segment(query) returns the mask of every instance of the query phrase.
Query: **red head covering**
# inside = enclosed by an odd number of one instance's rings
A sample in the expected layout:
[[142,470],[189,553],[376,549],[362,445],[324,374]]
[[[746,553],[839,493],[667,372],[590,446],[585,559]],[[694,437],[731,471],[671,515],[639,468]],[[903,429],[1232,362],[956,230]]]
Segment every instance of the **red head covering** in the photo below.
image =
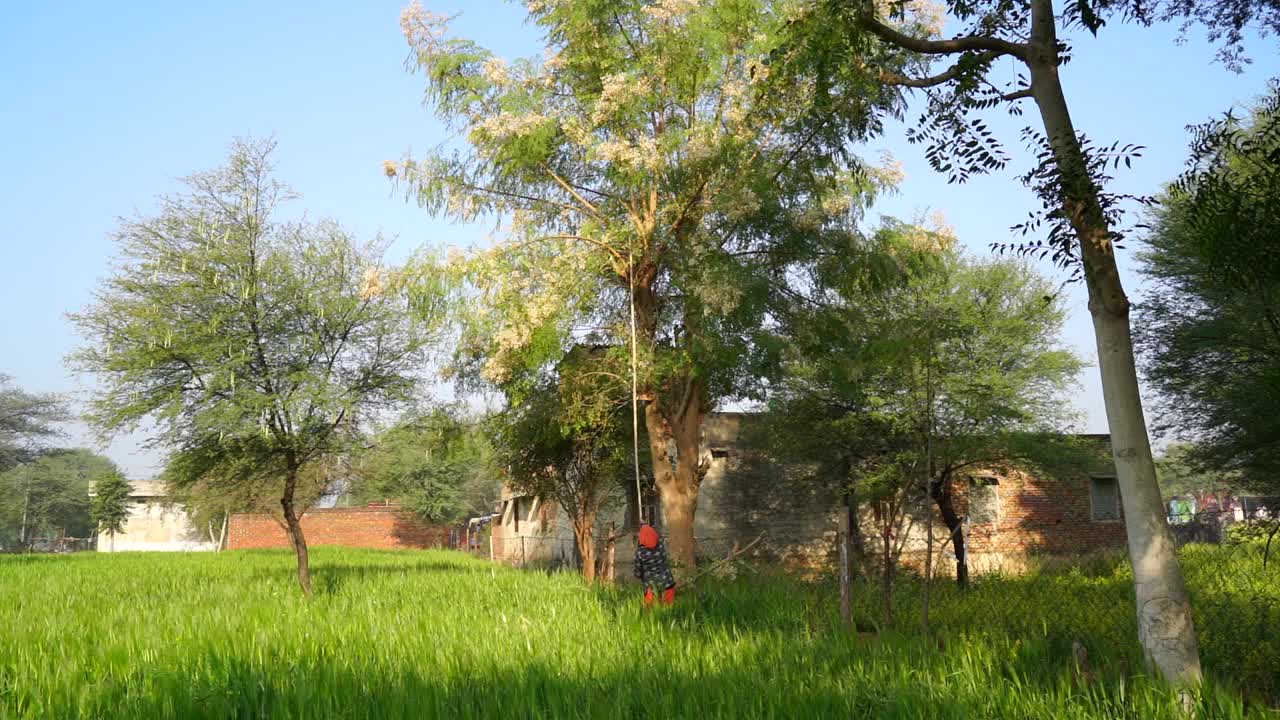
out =
[[657,531],[651,526],[647,524],[641,526],[639,533],[639,541],[642,546],[652,549],[656,548],[658,543],[659,537]]

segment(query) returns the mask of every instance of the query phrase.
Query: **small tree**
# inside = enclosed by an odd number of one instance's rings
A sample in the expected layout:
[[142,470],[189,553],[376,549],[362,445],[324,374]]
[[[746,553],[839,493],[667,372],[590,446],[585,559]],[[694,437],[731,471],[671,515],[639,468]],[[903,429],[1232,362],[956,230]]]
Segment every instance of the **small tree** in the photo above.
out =
[[58,450],[43,450],[35,460],[0,473],[0,543],[28,548],[36,538],[65,534],[78,537],[88,536],[94,530],[90,512],[90,484],[92,479],[116,468],[109,459],[84,449]]
[[[417,282],[413,299],[402,291],[402,277],[381,270],[381,245],[355,243],[336,223],[284,223],[275,217],[280,204],[294,195],[271,175],[271,143],[236,142],[226,167],[186,178],[188,193],[162,199],[157,216],[121,221],[116,237],[122,257],[113,275],[103,283],[90,307],[71,317],[89,343],[72,357],[77,368],[98,374],[101,389],[92,406],[91,420],[107,434],[130,429],[149,417],[164,431],[156,442],[182,460],[169,480],[183,486],[208,480],[271,491],[276,498],[297,559],[298,579],[304,592],[311,593],[307,547],[300,521],[300,492],[327,479],[327,463],[350,448],[364,417],[407,399],[416,388],[437,314],[431,282]],[[416,324],[408,319],[409,302],[419,301]]]
[[109,534],[110,550],[114,552],[114,536],[124,530],[128,519],[128,500],[133,487],[119,470],[113,470],[104,474],[94,481],[92,488],[91,515],[99,533]]
[[405,420],[373,437],[371,447],[358,454],[352,464],[353,483],[349,494],[361,501],[395,499],[428,522],[446,524],[458,522],[468,515],[491,511],[498,484],[493,472],[492,449],[478,426],[464,422],[448,409],[442,408]]
[[558,503],[571,522],[585,582],[594,583],[596,576],[595,522],[601,510],[621,498],[625,479],[630,478],[631,452],[629,425],[623,420],[629,405],[624,385],[616,377],[592,371],[592,352],[580,347],[561,363],[558,373],[528,393],[516,397],[512,407],[494,420],[497,460],[509,469],[509,484],[514,488]]
[[[1055,440],[1053,433],[1069,421],[1064,394],[1083,365],[1057,338],[1066,313],[1048,282],[1020,261],[974,261],[949,248],[950,237],[909,225],[891,224],[880,232],[884,240],[896,245],[911,269],[899,282],[876,287],[836,277],[825,277],[820,291],[793,309],[787,330],[795,348],[770,401],[771,415],[760,438],[777,454],[810,471],[801,478],[834,483],[847,502],[851,532],[848,558],[865,555],[858,543],[858,504],[871,503],[882,529],[885,589],[888,593],[895,549],[888,541],[891,529],[901,524],[900,513],[913,511],[912,498],[931,498],[946,525],[955,554],[957,582],[964,587],[969,577],[962,522],[953,502],[953,479],[967,468],[993,462],[1054,469],[1088,457],[1075,443]],[[892,615],[886,594],[885,621]]]

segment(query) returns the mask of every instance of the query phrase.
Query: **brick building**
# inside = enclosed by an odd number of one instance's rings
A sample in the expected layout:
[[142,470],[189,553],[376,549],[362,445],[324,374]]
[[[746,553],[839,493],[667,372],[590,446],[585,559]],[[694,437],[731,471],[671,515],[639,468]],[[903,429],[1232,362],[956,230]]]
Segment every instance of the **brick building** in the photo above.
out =
[[[327,545],[385,549],[418,549],[450,546],[450,527],[424,525],[415,515],[396,506],[371,506],[340,508],[317,508],[305,512],[300,520],[309,547]],[[283,521],[273,516],[260,514],[235,514],[230,517],[227,544],[228,549],[290,548],[288,536]]]
[[[1125,536],[1116,481],[1109,465],[1109,437],[1101,434],[1086,437],[1102,446],[1105,462],[1072,468],[1056,477],[1036,477],[1018,468],[994,466],[970,469],[952,478],[955,508],[963,520],[961,530],[968,549],[969,572],[1018,571],[1034,556],[1079,554],[1124,547]],[[695,527],[698,554],[718,558],[763,536],[753,549],[754,556],[794,566],[819,566],[834,563],[840,500],[830,488],[780,482],[781,469],[760,461],[740,439],[740,429],[752,416],[741,413],[712,413],[703,426],[703,447],[711,464],[700,490]],[[575,553],[572,530],[557,505],[505,490],[492,528],[495,559],[514,563],[571,564]],[[618,573],[629,574],[637,515],[634,499],[617,499],[597,522],[596,536],[603,536],[610,523],[625,530],[617,545]],[[922,559],[926,542],[923,512],[918,511],[894,530],[894,547],[903,562],[914,565]],[[931,503],[936,548],[941,548],[938,572],[954,572],[955,555],[947,542],[949,531]],[[874,507],[862,508],[860,523],[868,556],[878,551],[882,536]],[[661,521],[657,498],[644,499],[644,517]]]

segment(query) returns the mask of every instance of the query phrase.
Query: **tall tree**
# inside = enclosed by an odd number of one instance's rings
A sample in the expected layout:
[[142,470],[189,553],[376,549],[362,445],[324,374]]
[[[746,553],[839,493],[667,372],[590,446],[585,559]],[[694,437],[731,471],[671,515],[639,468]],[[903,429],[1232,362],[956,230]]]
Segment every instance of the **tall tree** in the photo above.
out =
[[[365,417],[405,399],[416,387],[431,328],[407,321],[408,301],[398,277],[384,278],[378,244],[357,244],[336,223],[284,223],[276,217],[281,204],[295,196],[271,174],[272,143],[236,142],[226,166],[186,178],[187,193],[161,199],[157,215],[121,221],[116,236],[121,261],[96,293],[93,304],[71,317],[88,343],[72,356],[77,368],[98,374],[102,387],[92,405],[91,420],[107,434],[129,429],[150,417],[163,430],[156,443],[183,457],[181,484],[210,479],[245,484],[274,491],[297,558],[298,580],[305,593],[311,592],[307,546],[299,520],[298,492],[308,473],[347,447]],[[416,317],[433,318],[429,309]]]
[[459,418],[453,409],[438,408],[404,420],[372,437],[371,447],[358,454],[352,468],[353,484],[349,491],[352,497],[362,501],[394,499],[430,523],[453,524],[472,514],[492,512],[499,482],[495,478],[492,449],[479,424],[470,424]]
[[1065,395],[1083,366],[1073,353],[1061,347],[1059,338],[1066,310],[1048,281],[1019,260],[976,261],[951,248],[950,237],[895,223],[880,231],[901,245],[935,242],[933,252],[900,282],[877,288],[832,285],[819,302],[810,302],[794,314],[789,331],[795,350],[769,404],[774,416],[763,428],[776,452],[798,460],[820,458],[815,477],[834,480],[852,504],[903,491],[903,483],[928,490],[950,533],[959,584],[967,583],[968,568],[960,517],[954,505],[953,479],[967,469],[989,462],[1054,469],[1081,458],[1073,444],[1054,437],[1071,421]]
[[50,394],[32,394],[12,386],[12,378],[0,373],[0,472],[21,463],[30,461],[36,457],[40,442],[57,434],[57,424],[69,418],[64,402],[58,396]]
[[132,490],[132,486],[120,471],[113,469],[94,479],[91,488],[90,514],[96,526],[97,532],[108,534],[112,552],[114,550],[114,539],[116,534],[124,531],[128,518],[128,499]]
[[39,538],[54,539],[61,536],[89,537],[92,531],[89,494],[90,480],[116,469],[110,460],[87,450],[46,450],[35,460],[0,473],[0,543],[7,547],[28,547]]
[[[960,35],[941,39],[942,22],[919,22],[932,14],[923,3],[825,0],[811,0],[797,6],[792,22],[793,58],[819,82],[834,77],[832,68],[854,68],[856,77],[877,79],[891,86],[924,90],[928,104],[919,124],[908,131],[908,140],[927,143],[930,165],[957,181],[1005,167],[1008,161],[1002,143],[979,117],[984,110],[1003,106],[1018,116],[1022,99],[1034,100],[1039,127],[1022,133],[1038,147],[1038,164],[1022,178],[1039,196],[1045,209],[1022,227],[1029,233],[1047,225],[1047,238],[1016,247],[1022,252],[1041,254],[1078,271],[1088,291],[1118,481],[1122,491],[1130,557],[1133,564],[1139,636],[1147,657],[1167,680],[1182,685],[1198,685],[1202,674],[1189,603],[1163,510],[1137,380],[1129,318],[1130,303],[1124,291],[1115,258],[1124,198],[1106,190],[1107,169],[1130,160],[1137,147],[1095,146],[1074,128],[1059,71],[1072,52],[1059,29],[1079,26],[1096,33],[1108,18],[1130,19],[1146,25],[1165,18],[1205,23],[1212,38],[1222,40],[1224,58],[1239,59],[1241,30],[1257,19],[1270,31],[1280,30],[1280,16],[1271,0],[1239,0],[1226,4],[1171,1],[1073,0],[1057,11],[1052,0],[1012,3],[994,0],[947,0],[945,10],[965,26]],[[930,66],[934,58],[949,58],[951,64],[938,73]],[[1013,62],[1017,70],[1007,83],[997,74]]]
[[1274,451],[1280,439],[1280,421],[1275,410],[1280,403],[1280,258],[1275,249],[1274,230],[1280,220],[1280,86],[1273,82],[1269,93],[1248,117],[1227,116],[1194,128],[1188,172],[1172,185],[1156,210],[1139,259],[1150,287],[1138,307],[1137,341],[1144,359],[1145,378],[1158,394],[1157,431],[1196,439],[1186,458],[1203,469],[1238,474],[1242,482],[1261,493],[1280,495],[1280,460]]
[[612,370],[627,374],[633,324],[639,369],[638,388],[669,545],[677,565],[690,572],[695,563],[693,529],[700,483],[709,466],[699,440],[702,417],[723,397],[743,394],[750,365],[768,355],[752,338],[763,324],[771,280],[783,275],[785,266],[821,248],[854,255],[856,235],[848,231],[873,180],[844,150],[845,140],[862,135],[872,119],[865,106],[888,97],[873,83],[823,96],[832,121],[800,128],[794,117],[817,103],[815,83],[770,81],[770,62],[785,9],[768,0],[664,1],[581,0],[529,3],[529,20],[546,33],[545,59],[507,62],[470,41],[448,37],[446,22],[413,3],[401,17],[412,67],[426,74],[428,100],[442,119],[464,133],[465,150],[385,165],[389,176],[402,179],[423,206],[461,221],[490,216],[505,221],[506,240],[477,257],[471,277],[491,314],[474,320],[462,346],[492,381],[529,383],[578,343],[613,346]]

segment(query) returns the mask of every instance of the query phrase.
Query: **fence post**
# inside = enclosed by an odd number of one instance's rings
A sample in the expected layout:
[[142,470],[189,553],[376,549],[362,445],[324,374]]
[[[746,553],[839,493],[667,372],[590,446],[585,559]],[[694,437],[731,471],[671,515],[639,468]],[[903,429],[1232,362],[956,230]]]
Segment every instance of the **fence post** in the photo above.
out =
[[852,617],[852,596],[849,549],[850,515],[851,509],[847,504],[839,517],[839,527],[837,535],[839,562],[840,601],[840,611],[842,621],[846,630],[851,630],[853,626]]
[[606,566],[604,574],[609,583],[614,583],[616,579],[616,542],[617,536],[615,523],[611,522],[609,528],[609,534],[607,539],[606,552]]
[[525,566],[526,562],[525,537],[521,536],[520,538],[521,542],[521,566]]

